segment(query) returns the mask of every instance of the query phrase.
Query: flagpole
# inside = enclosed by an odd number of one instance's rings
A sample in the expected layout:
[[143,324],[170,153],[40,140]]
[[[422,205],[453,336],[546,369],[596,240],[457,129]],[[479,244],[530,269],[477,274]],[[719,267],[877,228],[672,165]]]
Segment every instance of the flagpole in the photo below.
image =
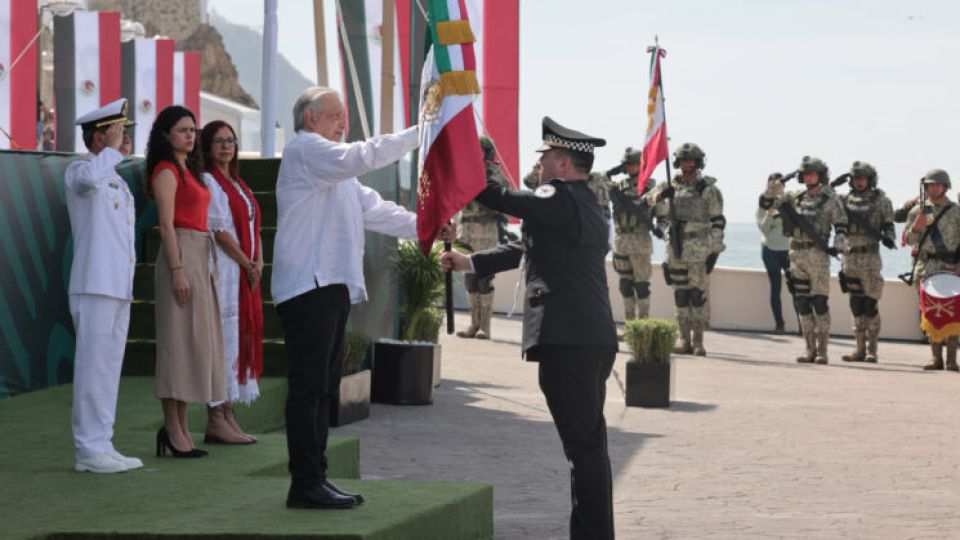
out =
[[[446,272],[445,279],[445,304],[447,327],[447,334],[450,335],[454,333],[453,293],[452,295],[453,287],[452,276],[453,274],[452,269]],[[452,248],[451,241],[444,241],[444,252],[450,252]]]
[[[664,143],[665,141],[667,152],[667,157],[664,161],[665,172],[668,185],[671,179],[669,143],[666,118],[665,111],[665,95],[663,89],[663,82],[662,67],[656,71],[659,77],[658,80],[659,91],[664,104],[662,113],[663,117]],[[655,35],[655,45],[653,49],[653,53],[655,56],[654,61],[659,64],[660,53],[661,49],[659,45],[658,36]]]

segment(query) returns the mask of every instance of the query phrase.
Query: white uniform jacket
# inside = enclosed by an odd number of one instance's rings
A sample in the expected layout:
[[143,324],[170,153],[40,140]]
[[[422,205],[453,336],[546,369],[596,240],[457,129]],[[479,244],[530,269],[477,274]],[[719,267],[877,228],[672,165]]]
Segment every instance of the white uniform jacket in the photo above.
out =
[[271,287],[274,302],[278,304],[315,288],[335,284],[347,284],[352,304],[367,300],[363,273],[364,229],[402,238],[416,238],[416,215],[391,201],[386,201],[374,190],[359,183],[356,176],[381,168],[395,161],[418,146],[418,128],[414,126],[397,134],[382,135],[362,142],[346,143],[331,141],[315,133],[300,131],[284,148],[277,183],[278,220],[273,259],[274,266]]
[[108,147],[96,155],[90,154],[71,163],[65,173],[66,200],[73,234],[74,252],[68,294],[95,294],[128,301],[132,300],[134,268],[136,263],[135,246],[135,201],[126,183],[114,169],[124,158],[118,151]]

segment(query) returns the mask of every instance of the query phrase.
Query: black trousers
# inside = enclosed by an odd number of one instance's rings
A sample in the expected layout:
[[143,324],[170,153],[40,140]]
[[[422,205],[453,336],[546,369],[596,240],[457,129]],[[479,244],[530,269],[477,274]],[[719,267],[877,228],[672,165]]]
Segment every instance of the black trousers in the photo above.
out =
[[572,509],[570,519],[570,538],[575,539],[614,539],[614,528],[611,467],[608,454],[606,426],[603,411],[605,399],[605,383],[611,372],[616,351],[603,349],[563,347],[537,347],[535,358],[539,361],[539,385],[545,397],[571,468],[571,487]]
[[772,313],[776,323],[783,323],[784,319],[782,313],[781,298],[781,278],[784,273],[789,271],[790,266],[789,251],[776,251],[769,249],[766,245],[762,245],[762,260],[767,273],[770,285],[770,297],[769,299]]
[[318,288],[281,303],[277,307],[284,329],[288,367],[288,395],[285,411],[290,476],[296,488],[309,488],[321,484],[326,478],[327,462],[326,453],[329,425],[331,398],[337,395],[341,378],[345,328],[350,309],[349,291],[345,285],[339,284]]

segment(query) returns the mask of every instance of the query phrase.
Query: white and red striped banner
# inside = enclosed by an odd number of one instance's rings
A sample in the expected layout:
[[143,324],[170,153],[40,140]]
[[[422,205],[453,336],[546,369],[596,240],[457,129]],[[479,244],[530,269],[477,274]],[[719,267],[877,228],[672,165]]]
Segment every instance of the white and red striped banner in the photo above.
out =
[[137,38],[123,44],[123,94],[129,102],[128,116],[137,123],[133,136],[134,154],[144,154],[152,125],[157,113],[164,108],[174,103],[174,66],[175,62],[174,41],[167,39]]
[[175,52],[174,56],[173,79],[173,104],[184,106],[193,112],[199,123],[200,115],[200,53],[193,51]]
[[638,193],[643,193],[647,182],[657,165],[668,157],[668,144],[665,121],[664,102],[661,80],[660,61],[667,53],[657,45],[648,49],[651,55],[650,68],[650,87],[648,93],[648,122],[641,159],[640,170],[638,178]]
[[121,74],[120,47],[120,12],[90,12],[78,11],[68,16],[55,18],[54,42],[55,56],[54,80],[57,118],[57,149],[61,151],[86,152],[80,127],[74,125],[76,118],[120,98]]
[[37,12],[36,3],[19,0],[0,0],[0,129],[0,149],[12,149],[35,150],[37,146],[37,88],[36,84],[37,56],[37,44],[31,42],[37,31]]

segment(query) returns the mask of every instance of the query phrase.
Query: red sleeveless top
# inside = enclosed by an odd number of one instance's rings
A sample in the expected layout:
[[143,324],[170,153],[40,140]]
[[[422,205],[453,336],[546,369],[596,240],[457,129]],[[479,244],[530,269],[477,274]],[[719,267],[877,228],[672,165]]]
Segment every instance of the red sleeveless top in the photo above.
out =
[[178,181],[175,199],[174,218],[174,227],[192,229],[203,232],[208,232],[208,212],[211,195],[204,185],[192,175],[188,169],[183,168],[183,177],[187,181],[181,181],[181,175],[174,163],[167,161],[161,161],[156,166],[151,176],[151,183],[163,169],[170,170]]

